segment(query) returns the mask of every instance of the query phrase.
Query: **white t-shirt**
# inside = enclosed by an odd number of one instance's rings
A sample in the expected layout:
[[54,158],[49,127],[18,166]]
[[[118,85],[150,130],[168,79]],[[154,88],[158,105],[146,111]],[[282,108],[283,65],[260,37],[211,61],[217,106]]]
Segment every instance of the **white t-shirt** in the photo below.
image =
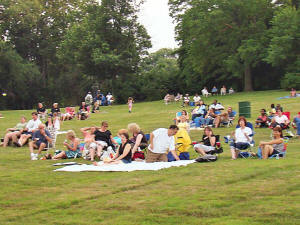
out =
[[209,109],[214,108],[212,109],[218,110],[222,110],[225,108],[219,103],[218,102],[215,106],[214,104],[210,105]]
[[26,127],[30,133],[31,132],[33,131],[31,130],[35,130],[39,128],[38,127],[42,122],[38,119],[34,121],[33,119],[31,120],[27,123]]
[[276,118],[274,118],[277,123],[281,124],[286,122],[287,120],[288,122],[288,119],[286,115],[282,115],[280,118],[277,114],[277,116],[274,117]]
[[201,91],[203,95],[209,94],[208,93],[207,89],[202,89],[202,91]]
[[235,132],[235,141],[236,143],[239,142],[249,143],[248,139],[245,137],[244,133],[246,133],[249,137],[251,142],[252,138],[249,136],[253,133],[252,132],[251,128],[247,127],[246,127],[242,130],[241,128],[237,128]]
[[194,96],[193,98],[194,102],[199,102],[201,99],[201,97],[199,96]]
[[191,97],[185,96],[184,98],[184,102],[189,102],[190,98]]
[[168,136],[168,129],[164,128],[160,128],[158,129],[157,129],[152,132],[154,136],[153,141],[153,149],[150,148],[150,144],[148,147],[153,153],[161,153],[159,154],[167,153],[169,149],[170,151],[175,149],[175,141],[174,136]]
[[112,97],[113,96],[109,94],[106,96],[108,102],[109,101],[110,101]]

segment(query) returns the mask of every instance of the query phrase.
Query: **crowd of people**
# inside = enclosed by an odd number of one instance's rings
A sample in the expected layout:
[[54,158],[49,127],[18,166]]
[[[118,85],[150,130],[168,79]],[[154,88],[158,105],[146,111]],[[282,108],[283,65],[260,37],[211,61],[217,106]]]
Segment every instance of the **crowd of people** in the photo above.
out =
[[[196,152],[203,156],[211,154],[220,146],[220,136],[213,133],[212,127],[216,128],[233,122],[236,116],[236,112],[229,106],[225,111],[225,107],[215,99],[211,104],[206,105],[198,94],[193,97],[196,106],[189,112],[183,110],[176,115],[175,124],[167,128],[159,128],[153,131],[147,136],[136,123],[128,124],[128,128],[119,130],[118,134],[114,138],[108,127],[108,122],[103,121],[100,126],[85,127],[80,129],[84,139],[80,140],[74,131],[70,130],[66,132],[66,139],[63,144],[67,150],[63,151],[56,151],[54,155],[48,154],[44,158],[53,160],[69,158],[77,158],[82,157],[93,162],[96,166],[100,160],[107,164],[129,163],[133,160],[144,160],[148,163],[154,162],[189,159],[188,149],[191,144],[189,134],[191,127],[196,124],[196,127],[203,128],[204,132],[202,139],[193,145]],[[89,117],[89,107],[95,103],[94,101],[87,103],[83,101],[76,114],[74,109],[68,108],[65,113],[62,113],[57,103],[54,103],[50,111],[46,110],[42,103],[38,103],[37,111],[31,113],[31,120],[27,121],[23,115],[14,128],[8,128],[1,144],[3,147],[7,147],[10,142],[17,147],[21,147],[28,143],[31,160],[35,160],[39,159],[43,150],[50,148],[56,131],[60,130],[62,121],[76,117],[80,120]],[[282,152],[284,148],[283,130],[288,129],[291,125],[289,118],[285,114],[281,105],[271,104],[271,110],[261,109],[260,114],[255,122],[255,128],[262,128],[264,127],[272,129],[272,140],[259,142],[259,147],[262,153],[262,158],[266,159],[270,156]],[[253,139],[254,133],[252,124],[247,121],[245,117],[240,116],[237,122],[237,127],[231,136],[226,136],[225,139],[229,142],[232,159],[237,159],[241,151],[247,149],[253,145]],[[293,124],[297,130],[297,134],[300,138],[300,113],[293,118]],[[179,138],[188,140],[189,141],[182,140],[181,146],[186,146],[179,151],[177,146]],[[128,101],[129,113],[132,110],[133,98],[129,97]],[[90,92],[84,100],[89,101]]]

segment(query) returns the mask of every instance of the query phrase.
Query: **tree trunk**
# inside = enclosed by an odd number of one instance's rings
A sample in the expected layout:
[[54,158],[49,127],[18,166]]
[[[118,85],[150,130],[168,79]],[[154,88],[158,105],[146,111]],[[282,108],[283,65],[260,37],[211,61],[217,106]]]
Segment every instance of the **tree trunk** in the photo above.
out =
[[252,78],[251,69],[249,64],[246,64],[244,74],[244,91],[253,91],[252,82]]

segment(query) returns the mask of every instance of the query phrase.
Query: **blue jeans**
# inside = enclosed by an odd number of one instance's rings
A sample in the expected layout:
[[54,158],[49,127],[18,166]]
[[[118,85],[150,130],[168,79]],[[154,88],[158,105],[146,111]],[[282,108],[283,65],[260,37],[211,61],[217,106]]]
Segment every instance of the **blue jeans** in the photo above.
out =
[[296,117],[295,119],[294,117],[294,123],[296,124],[297,130],[297,135],[300,135],[300,118]]
[[209,118],[201,118],[200,124],[203,125],[207,125],[211,124],[211,121],[213,121]]

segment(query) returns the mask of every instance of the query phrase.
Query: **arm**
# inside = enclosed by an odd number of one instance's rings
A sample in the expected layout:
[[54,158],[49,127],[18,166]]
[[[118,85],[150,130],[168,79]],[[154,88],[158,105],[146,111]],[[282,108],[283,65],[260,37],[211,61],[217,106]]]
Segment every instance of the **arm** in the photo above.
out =
[[78,139],[75,139],[73,147],[69,144],[68,143],[64,143],[67,148],[72,151],[75,151],[76,150],[79,143]]
[[150,133],[150,141],[149,139],[150,145],[150,149],[153,150],[153,144],[154,134],[152,133]]
[[279,144],[283,143],[283,139],[281,138],[279,139],[275,139],[268,142],[261,141],[260,143],[260,147],[262,145],[268,145]]
[[118,144],[115,140],[115,138],[114,140],[111,134],[110,137],[111,142],[117,146],[118,146]]
[[211,146],[215,146],[216,141],[216,137],[209,136],[210,144]]
[[139,134],[136,139],[136,141],[134,147],[132,149],[132,155],[136,152],[140,144],[143,137],[143,135],[141,134]]
[[117,157],[118,159],[119,155],[119,151],[120,145],[117,149],[117,151],[115,155],[112,159],[112,160],[116,160]]
[[131,148],[131,145],[129,144],[128,143],[125,147],[125,148],[122,155],[121,155],[114,160],[120,160],[127,156]]

